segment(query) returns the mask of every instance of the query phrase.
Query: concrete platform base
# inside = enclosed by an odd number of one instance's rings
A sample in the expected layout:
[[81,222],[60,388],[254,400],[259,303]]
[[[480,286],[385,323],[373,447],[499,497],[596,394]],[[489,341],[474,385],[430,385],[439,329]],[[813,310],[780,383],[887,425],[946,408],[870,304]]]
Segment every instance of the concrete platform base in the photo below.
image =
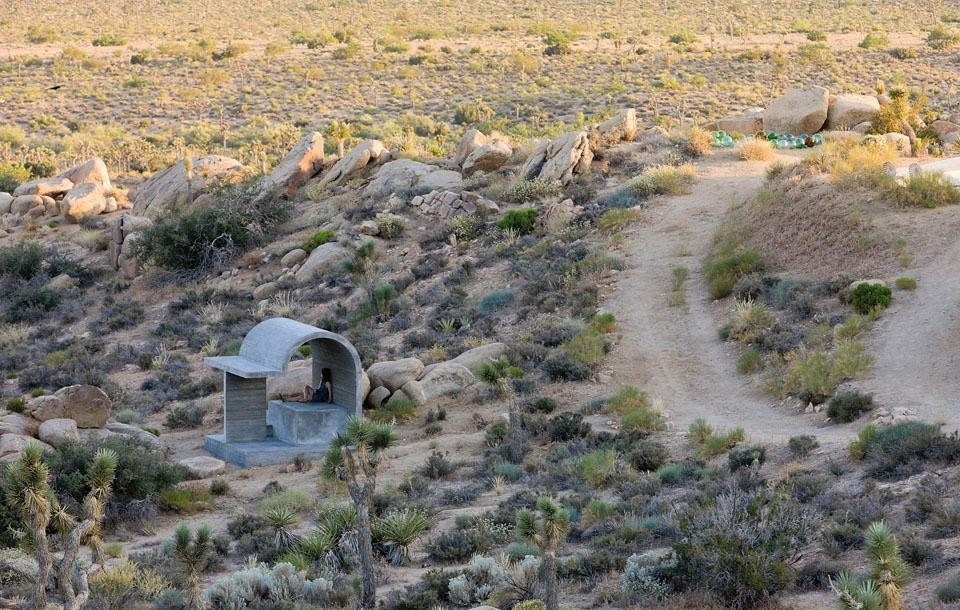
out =
[[284,442],[278,439],[270,437],[262,441],[252,442],[228,443],[222,434],[207,435],[204,440],[205,447],[208,452],[226,461],[241,467],[246,467],[290,463],[297,455],[301,454],[313,460],[323,459],[330,441],[296,445]]
[[283,442],[298,445],[305,445],[317,443],[327,443],[345,428],[349,411],[347,408],[333,403],[313,403],[287,402],[274,400],[269,402],[267,411],[266,422],[272,429],[273,437]]

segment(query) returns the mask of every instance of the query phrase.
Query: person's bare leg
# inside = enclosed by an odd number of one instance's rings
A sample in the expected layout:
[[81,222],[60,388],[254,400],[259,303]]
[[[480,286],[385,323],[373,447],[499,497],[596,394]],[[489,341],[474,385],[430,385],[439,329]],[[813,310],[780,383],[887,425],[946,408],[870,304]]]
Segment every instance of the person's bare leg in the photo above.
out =
[[306,403],[312,401],[313,389],[309,384],[304,387],[303,393],[300,401]]

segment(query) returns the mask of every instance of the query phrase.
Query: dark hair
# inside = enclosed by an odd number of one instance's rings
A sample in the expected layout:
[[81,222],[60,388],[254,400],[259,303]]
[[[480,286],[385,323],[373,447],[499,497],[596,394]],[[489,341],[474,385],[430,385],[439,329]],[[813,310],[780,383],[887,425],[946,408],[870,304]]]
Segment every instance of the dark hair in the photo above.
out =
[[322,382],[331,382],[332,373],[330,368],[325,368],[321,369]]

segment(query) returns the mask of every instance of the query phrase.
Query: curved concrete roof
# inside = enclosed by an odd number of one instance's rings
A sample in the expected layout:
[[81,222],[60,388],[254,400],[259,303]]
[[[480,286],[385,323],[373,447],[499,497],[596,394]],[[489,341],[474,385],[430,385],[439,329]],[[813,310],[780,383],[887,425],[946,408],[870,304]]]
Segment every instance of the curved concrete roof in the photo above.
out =
[[359,355],[354,346],[341,335],[287,318],[278,317],[265,320],[251,329],[242,342],[238,356],[204,358],[205,363],[214,368],[248,378],[273,376],[283,373],[295,351],[302,345],[316,339],[325,339],[339,344],[351,357],[354,370],[363,371]]

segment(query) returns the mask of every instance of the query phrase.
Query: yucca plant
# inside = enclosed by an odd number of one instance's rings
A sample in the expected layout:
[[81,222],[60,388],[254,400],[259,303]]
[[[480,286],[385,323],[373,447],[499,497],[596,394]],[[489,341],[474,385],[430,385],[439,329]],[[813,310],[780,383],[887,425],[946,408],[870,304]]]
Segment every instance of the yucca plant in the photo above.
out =
[[374,522],[374,537],[386,547],[386,556],[391,565],[398,566],[403,564],[409,557],[409,546],[430,527],[429,519],[422,510],[414,509],[403,509],[392,511]]
[[268,510],[263,514],[274,530],[274,546],[278,551],[283,552],[289,550],[297,545],[299,538],[292,530],[299,524],[300,520],[296,512],[292,507],[284,505],[279,505]]
[[543,562],[543,572],[546,610],[558,610],[558,593],[556,553],[562,546],[570,529],[570,516],[568,511],[561,508],[555,501],[548,497],[540,497],[536,506],[537,514],[527,509],[521,509],[517,514],[517,532],[524,541],[534,544],[540,548]]
[[831,587],[837,596],[840,610],[883,610],[880,591],[872,580],[861,581],[847,571],[841,571],[835,579],[830,579]]
[[867,530],[865,537],[867,562],[870,568],[871,579],[876,582],[882,599],[882,610],[903,610],[902,597],[903,588],[906,583],[909,569],[901,556],[898,542],[889,527],[882,520],[871,524]]
[[326,477],[335,477],[345,482],[356,510],[358,539],[358,550],[361,572],[361,587],[360,604],[362,608],[374,608],[376,604],[376,587],[370,515],[373,497],[375,493],[378,470],[384,451],[395,443],[395,434],[392,426],[352,415],[348,420],[344,431],[333,440],[326,454],[323,471]]
[[512,380],[523,376],[523,370],[513,365],[507,356],[503,355],[496,359],[492,359],[481,364],[475,372],[476,377],[482,382],[495,388],[498,396],[509,399],[509,431],[505,457],[512,462],[516,463],[522,460],[524,452],[524,437],[521,418],[520,408],[513,391]]
[[48,467],[43,458],[41,445],[31,442],[21,454],[19,458],[7,468],[7,499],[19,512],[29,528],[32,536],[32,544],[39,568],[38,574],[34,584],[34,589],[30,607],[37,610],[43,610],[46,606],[46,587],[49,580],[53,560],[49,548],[46,531],[51,519],[52,511],[57,503],[49,484],[50,475]]
[[213,547],[210,526],[202,525],[193,534],[186,523],[181,523],[175,531],[174,544],[175,558],[188,582],[189,588],[188,594],[193,608],[202,608],[203,601],[200,575],[205,567]]

